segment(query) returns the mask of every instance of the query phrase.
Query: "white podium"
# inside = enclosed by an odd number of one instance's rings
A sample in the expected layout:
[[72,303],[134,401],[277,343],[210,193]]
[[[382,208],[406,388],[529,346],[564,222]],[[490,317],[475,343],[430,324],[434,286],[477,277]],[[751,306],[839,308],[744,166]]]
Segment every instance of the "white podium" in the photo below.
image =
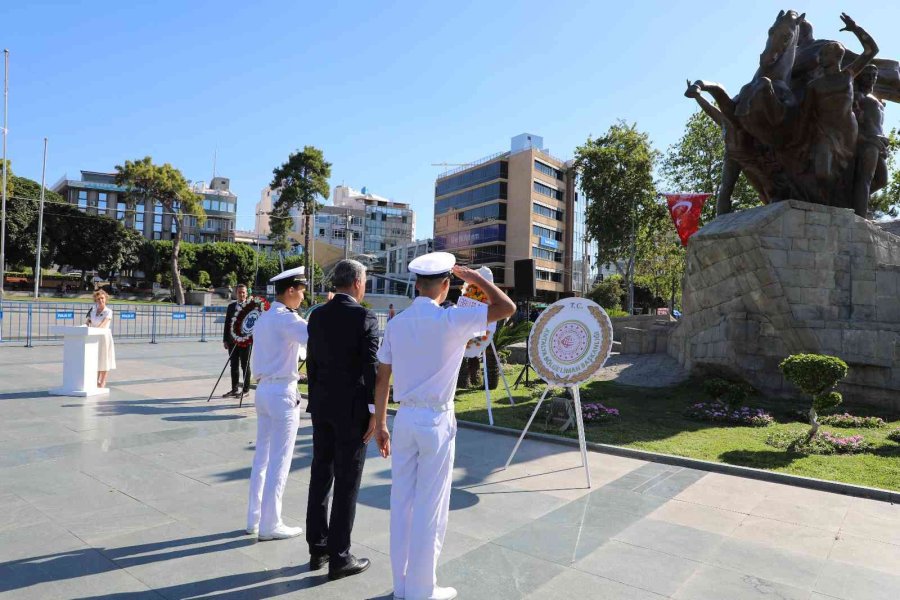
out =
[[108,394],[109,390],[105,388],[98,388],[96,384],[98,371],[99,342],[106,334],[105,329],[83,326],[50,326],[51,335],[64,335],[63,377],[62,386],[48,391],[52,395],[78,396],[83,397]]

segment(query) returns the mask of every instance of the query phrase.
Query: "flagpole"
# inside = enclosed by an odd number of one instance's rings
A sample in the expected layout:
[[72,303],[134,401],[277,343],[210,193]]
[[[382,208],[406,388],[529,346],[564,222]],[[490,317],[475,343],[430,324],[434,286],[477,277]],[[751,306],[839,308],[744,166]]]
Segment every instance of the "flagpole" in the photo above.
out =
[[9,50],[4,48],[4,122],[2,132],[2,159],[3,161],[2,182],[2,213],[0,227],[0,298],[4,296],[5,267],[6,223],[8,167],[7,156],[8,114],[8,80]]
[[42,241],[43,215],[45,195],[45,180],[48,140],[45,136],[44,143],[41,184],[38,229],[37,234],[36,257],[36,265],[34,273],[34,299],[37,300],[39,296],[39,288],[41,276],[41,259]]

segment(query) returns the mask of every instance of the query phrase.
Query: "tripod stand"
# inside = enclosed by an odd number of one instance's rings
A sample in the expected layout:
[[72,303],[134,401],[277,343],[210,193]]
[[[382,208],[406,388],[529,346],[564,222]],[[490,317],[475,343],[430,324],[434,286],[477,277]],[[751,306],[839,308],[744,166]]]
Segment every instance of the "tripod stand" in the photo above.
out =
[[[232,346],[227,359],[220,374],[209,395],[207,402],[210,402],[213,395],[232,359],[232,355],[238,346],[236,344]],[[239,399],[239,408],[242,407],[242,401],[247,389],[249,385],[249,382],[244,382]],[[249,347],[247,362],[247,370],[244,375],[246,379],[247,374],[250,370],[250,360],[252,356],[252,343]]]
[[[529,372],[533,370],[530,363],[530,350],[528,341],[526,338],[526,361],[519,373],[514,383],[514,389],[518,389],[519,385],[522,384],[524,378],[524,384],[527,388],[535,384],[530,381]],[[526,300],[525,318],[530,321],[530,300]]]

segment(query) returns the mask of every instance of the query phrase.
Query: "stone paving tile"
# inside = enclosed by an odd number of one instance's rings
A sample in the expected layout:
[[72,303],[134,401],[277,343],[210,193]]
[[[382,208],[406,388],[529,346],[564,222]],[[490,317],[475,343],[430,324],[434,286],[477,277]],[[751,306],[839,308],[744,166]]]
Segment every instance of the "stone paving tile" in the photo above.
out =
[[760,599],[769,600],[773,599],[784,600],[807,600],[810,594],[808,590],[770,581],[733,570],[703,565],[671,597],[675,600],[749,600]]
[[719,535],[692,528],[650,519],[642,519],[614,536],[614,539],[631,545],[647,548],[668,554],[701,562],[708,562],[721,545],[725,538]]
[[661,600],[666,597],[647,591],[583,572],[569,569],[542,586],[526,598],[537,600],[569,600],[573,598],[601,598],[605,600]]
[[749,515],[731,535],[735,539],[751,541],[768,545],[772,547],[808,555],[823,559],[827,558],[835,544],[837,535],[829,530],[810,527]]
[[727,568],[773,582],[803,589],[810,590],[819,576],[826,568],[827,564],[825,560],[806,555],[777,549],[765,544],[729,538],[724,541],[710,561],[713,565]]
[[591,573],[628,585],[666,596],[673,594],[702,564],[695,561],[612,540],[575,564],[573,568]]
[[842,534],[836,541],[829,558],[834,561],[839,561],[895,574],[900,573],[900,546],[876,541],[847,534]]
[[670,500],[646,516],[651,519],[673,523],[698,530],[729,537],[748,516],[744,514],[676,500]]
[[829,530],[835,532],[839,530],[847,514],[852,498],[829,493],[783,485],[773,485],[759,503],[750,510],[751,514],[781,521]]
[[844,563],[829,563],[832,567],[824,570],[820,575],[814,586],[814,590],[829,597],[838,598],[842,600],[882,600],[900,598],[900,565],[890,573],[871,568]]

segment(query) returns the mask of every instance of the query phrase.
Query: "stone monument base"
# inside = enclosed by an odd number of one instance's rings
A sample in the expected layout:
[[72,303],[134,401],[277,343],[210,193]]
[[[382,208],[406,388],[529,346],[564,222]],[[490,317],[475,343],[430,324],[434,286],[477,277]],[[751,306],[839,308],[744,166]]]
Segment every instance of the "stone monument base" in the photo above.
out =
[[739,376],[764,393],[779,396],[796,396],[799,392],[784,380],[777,366],[787,355],[804,352],[838,356],[850,365],[850,373],[840,388],[846,399],[900,410],[900,238],[855,215],[853,211],[790,200],[719,217],[696,233],[689,243],[683,294],[683,317],[669,337],[668,352],[693,372],[729,373]]

